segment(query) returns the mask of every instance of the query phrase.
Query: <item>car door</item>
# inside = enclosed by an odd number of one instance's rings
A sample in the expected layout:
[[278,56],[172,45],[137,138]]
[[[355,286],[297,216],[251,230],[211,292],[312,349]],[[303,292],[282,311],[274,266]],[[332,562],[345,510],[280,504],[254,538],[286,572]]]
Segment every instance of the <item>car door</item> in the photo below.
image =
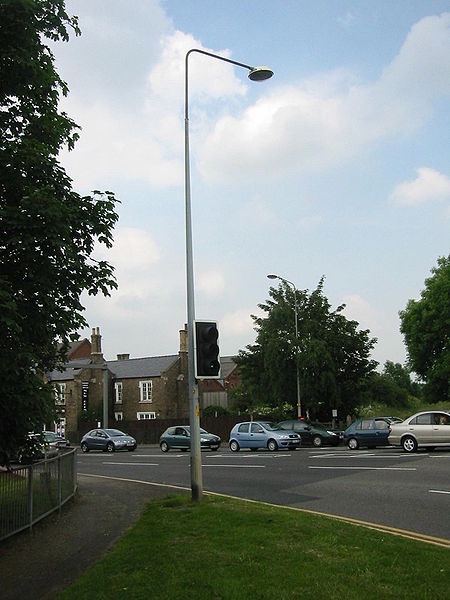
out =
[[302,445],[312,445],[312,437],[311,428],[308,424],[303,421],[299,421],[294,424],[293,430],[300,435],[302,441]]
[[372,419],[362,419],[355,431],[356,436],[361,446],[376,446],[376,436],[375,421]]
[[433,441],[440,444],[450,443],[450,417],[444,413],[433,413],[432,418],[432,431]]
[[102,450],[106,449],[107,444],[109,440],[108,436],[105,432],[101,430],[97,430],[97,434],[95,440],[96,448]]
[[175,430],[173,445],[178,448],[185,449],[190,447],[190,435],[187,429],[183,427],[176,427]]
[[250,447],[255,448],[261,448],[267,446],[267,439],[268,435],[264,428],[258,423],[253,422],[250,426]]
[[250,444],[250,423],[246,422],[248,423],[243,423],[239,424],[235,433],[235,437],[239,444],[243,448],[247,448],[251,447]]
[[376,434],[375,444],[378,446],[388,445],[388,438],[390,430],[389,427],[389,423],[384,419],[375,419],[375,436]]
[[407,429],[414,431],[415,436],[419,444],[423,445],[426,444],[433,444],[433,432],[432,419],[433,413],[426,413],[418,415],[414,420],[414,423],[411,421]]

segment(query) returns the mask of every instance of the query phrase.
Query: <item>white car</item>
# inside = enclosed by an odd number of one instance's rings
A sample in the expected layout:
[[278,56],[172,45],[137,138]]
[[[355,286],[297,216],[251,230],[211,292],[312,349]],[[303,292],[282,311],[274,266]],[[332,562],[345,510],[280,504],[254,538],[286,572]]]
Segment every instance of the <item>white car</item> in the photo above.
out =
[[388,438],[389,445],[400,446],[407,452],[411,453],[417,451],[418,447],[426,447],[431,448],[445,446],[450,446],[450,411],[440,410],[432,410],[417,413],[400,423],[392,423],[390,426],[390,432]]

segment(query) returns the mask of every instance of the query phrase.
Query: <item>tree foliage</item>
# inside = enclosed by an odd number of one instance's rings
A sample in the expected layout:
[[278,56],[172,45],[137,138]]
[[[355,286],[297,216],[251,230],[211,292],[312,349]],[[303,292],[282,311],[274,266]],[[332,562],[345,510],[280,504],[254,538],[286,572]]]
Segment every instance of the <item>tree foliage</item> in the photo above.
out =
[[[267,315],[263,317],[253,316],[257,338],[255,343],[240,351],[236,361],[239,366],[242,384],[234,394],[235,407],[245,411],[261,405],[281,407],[287,403],[291,406],[294,415],[297,402],[296,374],[298,362],[301,396],[302,415],[307,410],[312,418],[331,419],[331,409],[338,409],[340,415],[345,415],[357,404],[365,382],[377,364],[369,357],[376,340],[370,338],[368,330],[358,330],[358,322],[347,319],[342,313],[344,304],[333,311],[323,292],[324,277],[313,292],[296,290],[296,298],[292,287],[283,282],[278,288],[271,287],[269,292],[270,300],[258,306]],[[295,306],[297,302],[298,338],[295,329]]]
[[426,398],[432,402],[443,401],[447,403],[450,399],[450,256],[438,258],[437,265],[431,269],[432,276],[425,280],[425,288],[421,293],[421,300],[409,300],[406,309],[400,312],[401,328],[408,351],[408,358],[411,368],[426,384],[424,390]]
[[[38,430],[53,417],[53,391],[43,383],[42,374],[63,359],[69,341],[76,338],[76,331],[86,326],[80,296],[82,292],[107,294],[116,285],[111,264],[93,261],[92,254],[96,241],[111,247],[113,227],[117,220],[114,194],[95,192],[90,196],[81,196],[72,190],[72,182],[58,161],[58,154],[63,147],[72,149],[78,137],[78,127],[58,106],[60,97],[68,92],[67,86],[54,69],[54,57],[45,40],[68,41],[70,30],[79,35],[77,19],[66,14],[63,0],[0,0],[0,323],[0,378],[1,382],[0,463],[8,463],[8,458],[25,439],[28,432]],[[62,351],[57,351],[57,341],[63,341]]]

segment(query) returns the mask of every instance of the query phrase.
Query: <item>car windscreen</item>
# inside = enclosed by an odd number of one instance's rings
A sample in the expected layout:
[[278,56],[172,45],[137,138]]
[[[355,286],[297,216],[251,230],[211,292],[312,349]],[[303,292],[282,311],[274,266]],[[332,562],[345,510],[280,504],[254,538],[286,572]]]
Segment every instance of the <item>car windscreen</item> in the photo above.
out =
[[125,436],[126,434],[118,430],[112,429],[107,429],[103,430],[110,436],[112,437],[116,437]]
[[261,425],[267,430],[279,430],[281,429],[276,423],[264,422],[260,422]]

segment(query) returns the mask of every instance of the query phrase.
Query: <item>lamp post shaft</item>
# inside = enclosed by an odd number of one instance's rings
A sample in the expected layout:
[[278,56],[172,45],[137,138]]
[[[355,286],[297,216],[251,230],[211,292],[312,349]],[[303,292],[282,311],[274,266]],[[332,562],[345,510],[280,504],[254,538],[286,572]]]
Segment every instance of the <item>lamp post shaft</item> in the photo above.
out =
[[202,50],[194,48],[188,51],[185,58],[185,202],[186,224],[186,268],[187,290],[188,358],[189,413],[190,417],[191,451],[191,487],[193,500],[201,500],[203,493],[201,458],[201,447],[199,417],[199,402],[198,385],[195,377],[194,354],[194,329],[195,313],[194,290],[193,255],[190,178],[189,127],[189,119],[188,60],[191,53],[199,53],[249,70],[249,78],[254,81],[262,81],[271,77],[274,73],[267,67],[255,67],[239,62]]
[[195,316],[193,256],[190,177],[189,121],[188,110],[188,52],[186,56],[185,79],[185,202],[186,224],[186,268],[187,290],[188,358],[188,379],[189,413],[191,446],[190,459],[191,481],[191,492],[192,500],[196,501],[201,500],[203,493],[199,415],[199,402],[198,385],[195,377],[194,356],[194,324]]

